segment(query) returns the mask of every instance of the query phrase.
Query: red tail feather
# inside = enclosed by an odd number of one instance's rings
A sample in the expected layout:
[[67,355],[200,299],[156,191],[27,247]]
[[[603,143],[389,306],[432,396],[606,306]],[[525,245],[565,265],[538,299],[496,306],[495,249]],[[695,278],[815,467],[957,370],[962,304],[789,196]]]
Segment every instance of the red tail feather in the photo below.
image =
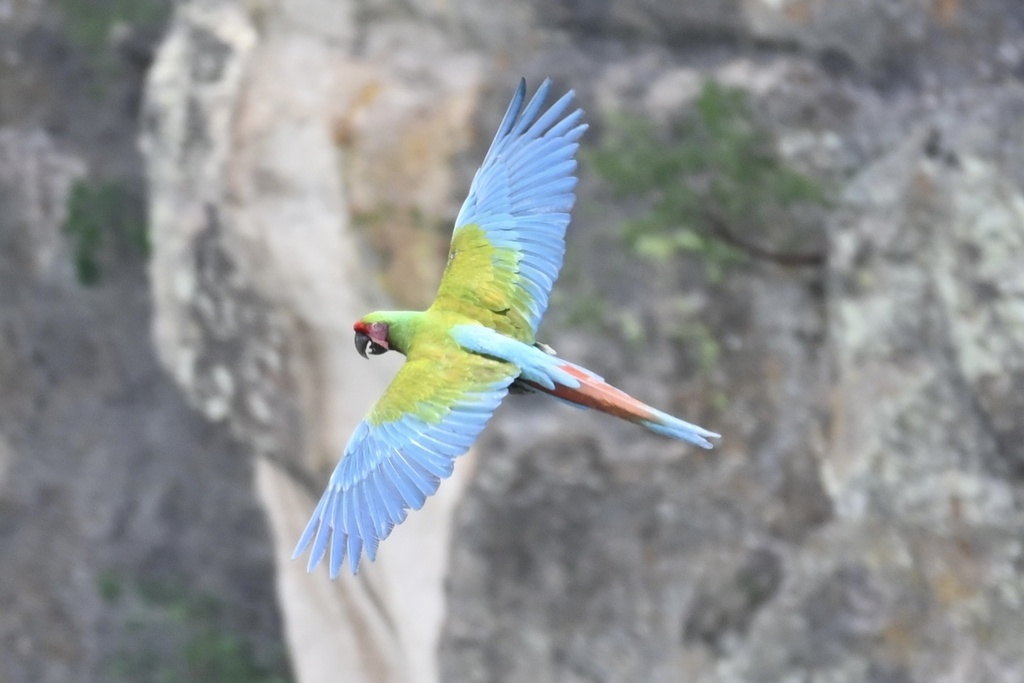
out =
[[531,386],[539,391],[582,406],[600,411],[633,422],[640,420],[656,420],[651,408],[645,404],[611,385],[571,364],[567,364],[559,367],[580,381],[581,386],[575,389],[557,384],[553,390],[528,382]]

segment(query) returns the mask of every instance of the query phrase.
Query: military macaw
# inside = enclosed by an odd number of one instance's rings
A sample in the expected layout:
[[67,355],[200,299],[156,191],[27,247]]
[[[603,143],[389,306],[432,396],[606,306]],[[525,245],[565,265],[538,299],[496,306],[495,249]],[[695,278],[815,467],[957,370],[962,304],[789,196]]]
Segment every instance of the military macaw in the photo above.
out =
[[335,578],[347,553],[350,571],[356,574],[363,550],[372,562],[380,542],[413,510],[418,510],[452,472],[455,458],[467,452],[509,390],[548,394],[575,405],[602,411],[662,434],[709,449],[718,434],[655,409],[604,382],[599,375],[556,356],[534,338],[563,261],[565,233],[574,203],[577,142],[587,128],[580,108],[565,114],[575,93],[569,91],[542,113],[551,83],[546,79],[525,107],[525,80],[519,85],[457,217],[446,266],[435,302],[424,312],[390,311],[370,313],[354,324],[356,350],[364,357],[396,350],[407,358],[387,389],[354,432],[292,556],[296,558],[312,543],[307,570],[311,571],[330,550],[329,571]]

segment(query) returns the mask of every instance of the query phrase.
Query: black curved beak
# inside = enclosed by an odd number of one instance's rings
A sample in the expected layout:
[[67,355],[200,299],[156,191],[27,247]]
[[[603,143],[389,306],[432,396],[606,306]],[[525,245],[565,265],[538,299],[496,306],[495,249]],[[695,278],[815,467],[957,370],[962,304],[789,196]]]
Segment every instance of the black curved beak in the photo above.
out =
[[357,331],[354,338],[354,342],[357,352],[365,358],[368,358],[368,354],[373,355],[378,355],[388,352],[387,348],[373,341],[369,335]]
[[369,335],[361,332],[356,332],[355,335],[354,342],[357,352],[363,357],[368,359],[367,350],[373,343]]

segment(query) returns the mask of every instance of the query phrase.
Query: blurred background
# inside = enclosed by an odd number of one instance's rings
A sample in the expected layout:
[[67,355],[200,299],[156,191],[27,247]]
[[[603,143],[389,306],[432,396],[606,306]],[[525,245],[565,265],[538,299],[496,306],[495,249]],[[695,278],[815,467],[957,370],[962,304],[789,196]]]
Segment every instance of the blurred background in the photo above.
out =
[[[0,683],[101,682],[774,682],[1024,682],[1024,5],[1018,0],[537,0],[504,4],[471,0],[0,0]],[[578,197],[565,263],[540,338],[639,398],[725,435],[714,452],[696,450],[619,422],[528,397],[510,397],[451,481],[382,546],[378,561],[334,582],[288,557],[353,427],[387,384],[400,359],[362,360],[351,347],[351,323],[369,309],[429,305],[444,263],[452,221],[520,76],[574,90],[591,126],[582,143]]]

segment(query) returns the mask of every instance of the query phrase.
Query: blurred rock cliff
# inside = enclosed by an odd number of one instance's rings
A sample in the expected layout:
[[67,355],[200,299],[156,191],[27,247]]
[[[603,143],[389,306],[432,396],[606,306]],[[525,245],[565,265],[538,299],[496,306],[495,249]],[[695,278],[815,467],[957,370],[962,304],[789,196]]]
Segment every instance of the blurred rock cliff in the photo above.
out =
[[[445,682],[466,681],[746,681],[927,682],[1024,681],[1024,112],[1024,7],[1016,0],[739,0],[527,2],[184,0],[177,2],[0,2],[0,618],[0,682],[133,680]],[[519,77],[575,89],[589,121],[566,264],[540,336],[564,354],[646,401],[724,433],[719,448],[702,453],[602,417],[512,396],[450,482],[382,546],[378,561],[334,582],[288,557],[353,427],[386,385],[400,359],[362,360],[351,349],[351,323],[368,309],[429,304],[443,265],[451,222]]]

